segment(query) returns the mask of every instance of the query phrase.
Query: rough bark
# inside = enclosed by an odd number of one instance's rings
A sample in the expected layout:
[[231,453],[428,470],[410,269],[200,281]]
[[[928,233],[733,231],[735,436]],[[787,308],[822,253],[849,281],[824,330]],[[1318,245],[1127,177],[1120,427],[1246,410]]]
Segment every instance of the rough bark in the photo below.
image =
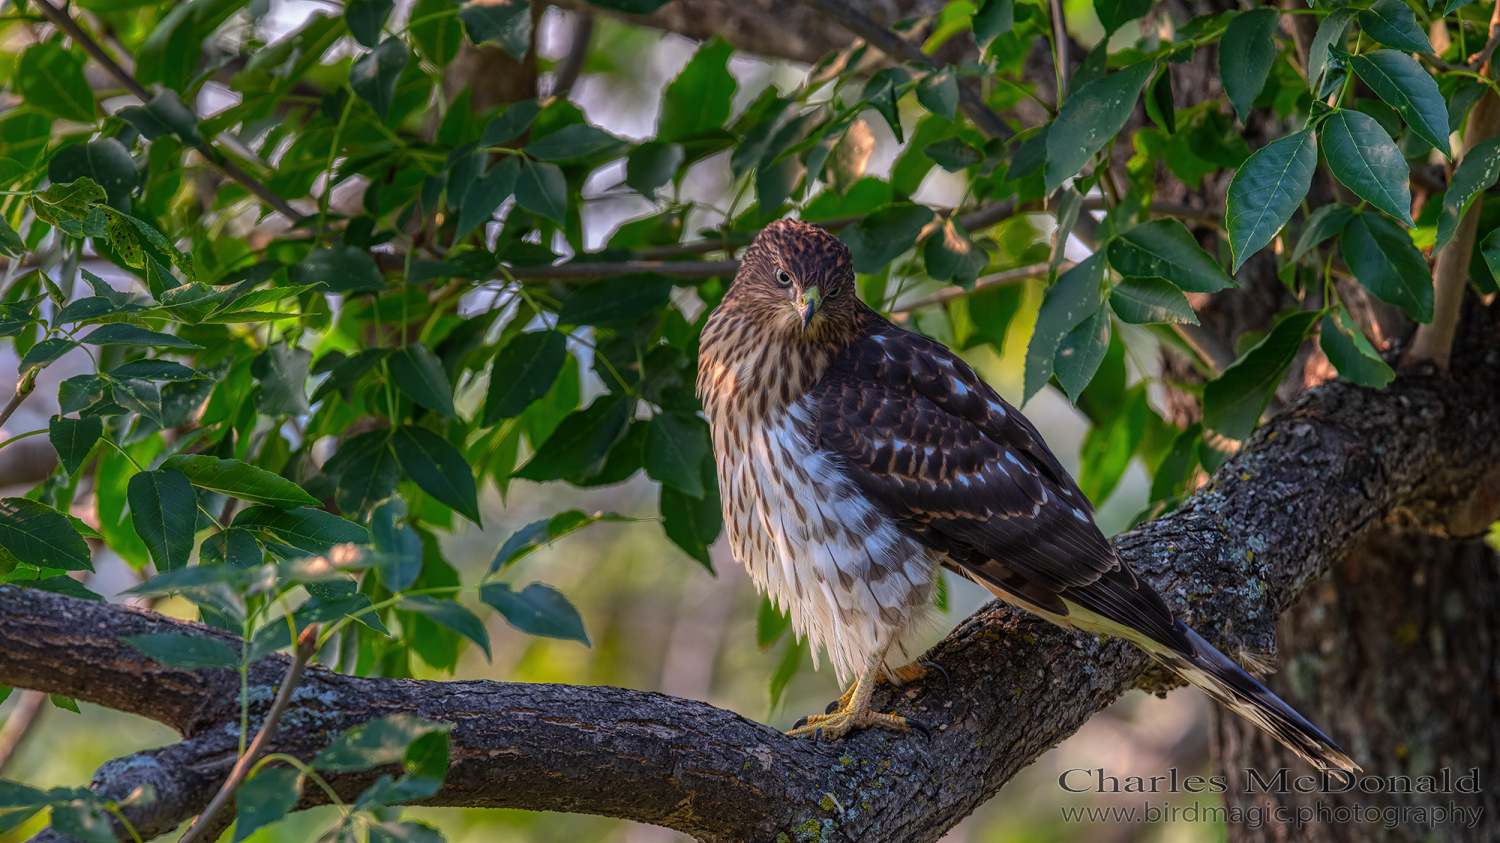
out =
[[[1320,793],[1247,793],[1246,767],[1262,771],[1263,779],[1296,760],[1235,718],[1220,715],[1217,727],[1222,762],[1231,781],[1232,804],[1312,818],[1306,825],[1271,822],[1257,828],[1244,824],[1230,826],[1230,840],[1239,843],[1295,840],[1316,843],[1442,839],[1455,842],[1500,840],[1500,793],[1491,779],[1500,747],[1500,624],[1500,559],[1481,542],[1447,540],[1429,535],[1381,530],[1347,556],[1280,621],[1283,670],[1269,684],[1311,718],[1337,732],[1368,773],[1383,777],[1437,775],[1447,767],[1455,781],[1477,767],[1483,789],[1480,794]],[[1324,811],[1352,810],[1355,805],[1391,809],[1450,805],[1483,809],[1476,824],[1394,813],[1376,823],[1344,822]]]
[[[455,723],[453,761],[446,785],[430,804],[525,808],[602,814],[669,826],[707,841],[798,840],[933,841],[1023,768],[1128,689],[1164,690],[1176,683],[1130,645],[1063,631],[997,604],[973,615],[930,654],[953,679],[877,695],[876,706],[928,721],[936,730],[931,740],[870,731],[834,745],[791,739],[733,713],[689,700],[616,688],[367,679],[310,669],[270,750],[308,757],[337,732],[374,717],[402,711]],[[1276,619],[1308,584],[1388,518],[1429,529],[1452,529],[1448,514],[1464,507],[1500,455],[1500,321],[1492,310],[1475,307],[1460,341],[1452,380],[1410,370],[1381,392],[1334,382],[1314,389],[1257,433],[1202,491],[1177,511],[1116,538],[1118,552],[1159,588],[1176,611],[1225,651],[1273,649]],[[172,629],[205,636],[223,633],[145,612],[11,587],[0,588],[0,682],[66,695],[159,719],[183,733],[183,743],[113,761],[98,772],[94,787],[116,797],[149,780],[160,795],[156,803],[131,810],[144,837],[164,833],[201,809],[234,760],[238,724],[236,676],[229,672],[164,669],[116,640],[121,635]],[[285,657],[272,657],[252,667],[253,730],[285,669]],[[339,793],[353,797],[372,777],[348,774],[334,780]],[[1329,725],[1335,739],[1345,740],[1340,716]],[[1354,742],[1355,756],[1381,751]]]

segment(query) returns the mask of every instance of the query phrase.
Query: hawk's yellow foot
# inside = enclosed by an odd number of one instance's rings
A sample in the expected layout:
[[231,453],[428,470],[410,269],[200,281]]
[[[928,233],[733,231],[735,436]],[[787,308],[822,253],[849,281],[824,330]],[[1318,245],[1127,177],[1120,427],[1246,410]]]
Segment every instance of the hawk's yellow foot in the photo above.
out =
[[[816,739],[838,740],[856,729],[878,728],[904,733],[915,727],[930,739],[930,729],[920,722],[897,715],[870,711],[874,680],[891,678],[885,670],[877,667],[858,678],[839,700],[831,704],[824,714],[801,717],[787,734],[794,737],[810,736]],[[926,670],[919,663],[896,669],[892,672],[905,671],[903,681],[910,681],[925,674]],[[914,675],[910,668],[921,672]]]

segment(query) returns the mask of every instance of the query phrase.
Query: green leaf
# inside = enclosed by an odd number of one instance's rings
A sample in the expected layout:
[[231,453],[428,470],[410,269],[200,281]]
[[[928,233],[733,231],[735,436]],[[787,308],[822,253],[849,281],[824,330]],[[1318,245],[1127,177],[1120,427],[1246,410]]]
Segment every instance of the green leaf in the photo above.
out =
[[1174,220],[1159,220],[1136,226],[1111,240],[1106,248],[1111,268],[1125,276],[1165,278],[1183,291],[1201,293],[1211,293],[1236,285],[1214,258],[1201,248],[1197,240],[1181,222]]
[[424,560],[421,538],[412,527],[404,522],[407,516],[407,503],[398,496],[373,507],[370,518],[371,549],[383,558],[375,570],[383,586],[391,592],[398,593],[411,587],[420,576]]
[[144,359],[123,364],[105,373],[109,378],[117,380],[130,379],[157,381],[184,382],[190,381],[199,376],[194,369],[172,361],[156,359]]
[[957,137],[950,137],[928,145],[921,151],[949,173],[958,173],[984,160],[984,154]]
[[1413,224],[1410,214],[1411,203],[1409,166],[1391,137],[1374,118],[1357,111],[1338,109],[1321,124],[1320,133],[1324,154],[1330,169],[1341,182],[1362,199],[1409,225]]
[[650,273],[633,273],[609,277],[587,283],[573,291],[563,302],[558,314],[558,323],[564,325],[590,325],[598,327],[625,327],[655,313],[668,301],[673,283],[669,277]]
[[1278,9],[1259,8],[1240,13],[1231,20],[1223,35],[1218,48],[1218,69],[1223,86],[1241,122],[1248,123],[1252,105],[1264,87],[1278,52],[1272,36],[1279,25],[1281,13]]
[[458,633],[472,641],[483,649],[488,660],[492,655],[488,633],[482,621],[472,612],[454,600],[441,600],[422,595],[401,595],[396,606],[402,610],[420,613],[439,625]]
[[891,261],[912,247],[926,225],[935,218],[931,208],[913,203],[898,203],[883,207],[865,216],[858,224],[846,228],[838,235],[851,250],[855,272],[870,274],[878,273]]
[[1157,73],[1155,81],[1151,83],[1149,91],[1144,101],[1148,117],[1169,134],[1175,134],[1177,130],[1176,113],[1169,66],[1164,66]]
[[1336,203],[1331,203],[1320,207],[1312,212],[1304,223],[1300,233],[1297,245],[1292,254],[1291,261],[1296,262],[1321,243],[1340,234],[1345,226],[1355,213],[1353,209]]
[[1358,12],[1358,18],[1361,30],[1380,43],[1404,52],[1432,54],[1436,51],[1417,21],[1414,13],[1404,0],[1379,0],[1372,7]]
[[1473,198],[1494,186],[1500,177],[1500,137],[1491,137],[1476,144],[1464,154],[1453,175],[1444,194],[1442,208],[1438,222],[1436,239],[1433,249],[1434,254],[1449,244],[1457,232],[1461,219]]
[[472,42],[477,45],[488,43],[498,46],[515,59],[521,61],[531,49],[532,19],[530,5],[526,0],[484,0],[484,2],[467,2],[459,11],[458,18],[464,25]]
[[1203,425],[1231,439],[1243,441],[1248,438],[1277,387],[1289,368],[1308,333],[1322,314],[1317,311],[1293,313],[1279,321],[1267,336],[1246,352],[1217,378],[1205,385],[1203,400]]
[[288,268],[288,278],[293,284],[300,285],[325,284],[327,292],[338,293],[379,292],[387,289],[387,284],[370,253],[350,245],[336,245],[314,249],[302,261]]
[[545,395],[559,375],[567,359],[566,336],[557,330],[516,334],[498,353],[491,368],[483,418],[485,426],[491,426],[503,419],[517,417],[535,401]]
[[127,498],[130,506],[132,523],[137,533],[145,543],[158,570],[164,572],[186,567],[192,554],[198,516],[196,495],[186,475],[175,469],[136,472],[129,480]]
[[[1111,35],[1127,22],[1143,16],[1150,10],[1152,0],[1093,0],[1093,5],[1100,23],[1104,28],[1106,36]],[[976,22],[980,13],[976,12]]]
[[[394,7],[393,0],[347,0],[344,6],[344,19],[349,30],[358,43],[368,48],[375,48],[379,43],[383,27]],[[243,838],[237,833],[234,843]]]
[[728,61],[734,49],[722,37],[715,36],[702,44],[677,77],[665,89],[655,140],[662,142],[679,142],[712,130],[721,129],[728,120],[737,84],[728,69]]
[[232,843],[240,843],[258,829],[280,821],[294,808],[301,798],[304,776],[297,768],[286,766],[265,766],[260,768],[243,783],[235,794],[236,814]]
[[1046,291],[1027,350],[1024,379],[1024,400],[1028,401],[1051,379],[1056,350],[1064,337],[1099,310],[1102,303],[1101,285],[1104,275],[1105,262],[1103,253],[1097,252],[1066,272]]
[[568,414],[537,450],[534,456],[512,476],[537,482],[542,482],[589,473],[602,464],[610,449],[624,434],[633,414],[634,400],[622,395],[608,394],[597,398],[588,408]]
[[161,137],[176,134],[188,146],[200,146],[203,141],[198,125],[197,114],[185,104],[175,90],[167,88],[160,91],[143,106],[131,106],[118,110],[115,116],[127,121],[149,140],[155,140]]
[[648,197],[653,197],[657,189],[671,181],[685,160],[685,151],[681,144],[650,141],[636,147],[627,158],[625,183],[630,187]]
[[259,412],[267,416],[304,415],[311,411],[306,391],[306,382],[310,372],[311,352],[284,342],[273,346],[253,359],[250,369],[251,373],[260,384],[260,391],[255,405]]
[[126,636],[120,639],[164,666],[193,670],[208,668],[237,669],[240,663],[239,655],[229,645],[213,638],[172,633],[156,633]]
[[67,571],[92,571],[91,554],[87,544],[65,515],[41,503],[23,498],[0,498],[0,545],[20,562],[42,568],[49,568]]
[[[90,799],[77,798],[70,801],[54,805],[51,816],[53,833],[65,839],[85,843],[114,843],[116,837],[109,813]],[[50,695],[54,706],[78,713],[77,704],[69,698],[58,695]]]
[[477,490],[472,469],[459,450],[436,433],[423,428],[404,425],[396,429],[392,442],[392,446],[402,472],[433,498],[480,526],[481,520],[477,499]]
[[200,346],[183,338],[151,330],[127,323],[113,323],[100,326],[81,340],[85,344],[99,346],[121,345],[140,347],[170,348],[190,350],[201,350]]
[[163,468],[175,469],[183,473],[192,485],[254,503],[287,508],[302,506],[319,506],[320,502],[292,481],[236,459],[223,459],[204,454],[188,455],[178,453],[162,463]]
[[567,187],[566,180],[560,168],[553,163],[540,163],[528,159],[523,163],[517,182],[515,192],[517,203],[524,209],[556,222],[560,225],[564,224],[567,207]]
[[92,124],[96,118],[96,102],[91,88],[84,75],[84,59],[63,49],[59,40],[53,40],[27,48],[16,65],[14,81],[30,107],[52,116],[81,123]]
[[129,193],[139,185],[138,174],[133,160],[122,143],[114,138],[105,138],[100,140],[66,147],[54,155],[48,166],[48,176],[54,183],[63,184],[86,178],[96,183],[105,191],[107,200],[115,206],[127,201]]
[[766,649],[780,639],[791,626],[791,620],[789,614],[780,612],[768,596],[762,595],[757,615],[756,628],[756,643],[759,648]]
[[143,380],[127,380],[111,381],[112,394],[115,400],[126,410],[137,413],[160,426],[163,422],[163,410],[160,389],[154,384]]
[[1172,283],[1163,278],[1151,277],[1127,277],[1112,289],[1110,295],[1110,306],[1122,321],[1134,324],[1166,323],[1199,324],[1197,317],[1185,295]]
[[594,126],[582,123],[564,126],[531,142],[523,150],[529,155],[540,160],[563,162],[592,158],[606,152],[622,148],[623,142],[607,132]]
[[382,121],[386,118],[396,94],[397,84],[408,63],[410,51],[406,44],[398,38],[391,38],[382,42],[370,52],[365,54],[355,61],[349,73],[349,84],[354,93],[371,106]]
[[340,511],[360,519],[378,504],[392,496],[400,480],[400,468],[389,446],[387,430],[375,430],[347,439],[324,467],[325,473],[336,478],[335,501]]
[[971,290],[979,275],[989,263],[989,255],[968,237],[956,220],[950,218],[945,220],[940,228],[926,239],[923,250],[924,262],[929,276],[938,281],[950,281]]
[[21,359],[18,371],[23,375],[29,372],[45,368],[69,352],[78,347],[79,343],[72,340],[60,337],[55,337],[39,341],[29,349]]
[[1356,11],[1348,8],[1339,8],[1329,13],[1319,25],[1309,51],[1308,68],[1307,76],[1310,90],[1316,93],[1321,90],[1321,80],[1328,65],[1330,47],[1345,48],[1348,31]]
[[972,29],[976,44],[984,49],[997,37],[1011,31],[1014,27],[1014,0],[980,0],[972,18]]
[[54,183],[45,190],[31,195],[28,199],[29,204],[42,220],[54,225],[63,219],[84,219],[88,214],[92,205],[106,200],[108,194],[90,178],[85,177],[66,184]]
[[1403,308],[1411,318],[1419,322],[1430,322],[1433,316],[1433,286],[1429,267],[1425,259],[1412,242],[1408,232],[1391,220],[1374,213],[1357,213],[1346,225],[1340,236],[1340,249],[1345,261],[1360,282],[1380,299]]
[[1065,101],[1047,131],[1046,144],[1045,185],[1049,195],[1067,179],[1077,174],[1102,147],[1120,133],[1135,107],[1138,96],[1153,72],[1154,66],[1151,61],[1142,61],[1084,85]]
[[200,546],[199,567],[221,564],[237,568],[246,569],[259,567],[263,562],[264,554],[259,542],[251,532],[242,528],[233,527],[216,533],[203,540]]
[[360,525],[323,510],[305,507],[290,510],[258,505],[247,508],[236,515],[232,526],[253,531],[266,531],[283,543],[311,553],[324,553],[341,543],[366,544],[369,540],[368,531]]
[[1090,317],[1076,327],[1063,338],[1059,346],[1054,366],[1057,378],[1072,403],[1076,405],[1078,398],[1093,378],[1103,359],[1110,343],[1111,324],[1107,310],[1101,307]]
[[396,714],[367,722],[347,730],[313,758],[311,765],[314,769],[328,771],[359,771],[402,762],[408,747],[421,737],[434,732],[450,732],[451,724],[435,722],[404,714]]
[[68,474],[72,475],[77,473],[103,433],[103,421],[97,417],[73,419],[62,416],[53,416],[49,422],[49,439]]
[[930,73],[917,84],[915,91],[919,103],[930,112],[950,120],[955,119],[957,107],[960,99],[957,75],[951,66]]
[[534,99],[528,99],[512,104],[487,124],[481,135],[479,147],[487,147],[500,146],[518,137],[530,128],[540,111],[540,107]]
[[772,710],[776,708],[785,690],[800,668],[803,649],[802,643],[792,639],[788,644],[784,657],[769,682],[768,687]]
[[1380,357],[1341,304],[1328,311],[1323,318],[1320,331],[1320,345],[1324,353],[1344,379],[1359,385],[1374,388],[1383,388],[1394,379],[1394,370]]
[[1308,191],[1317,162],[1317,145],[1311,129],[1305,129],[1269,144],[1252,154],[1236,172],[1228,189],[1225,221],[1233,257],[1233,270],[1237,272],[1249,257],[1269,242],[1291,217]]
[[499,162],[484,176],[473,181],[464,192],[463,203],[454,233],[455,241],[492,219],[494,213],[507,198],[514,193],[521,167],[518,156],[507,156]]
[[396,351],[386,361],[393,379],[399,388],[417,404],[448,418],[457,418],[451,386],[441,360],[420,341]]
[[590,515],[580,510],[575,509],[560,513],[552,517],[531,522],[510,535],[501,545],[489,566],[488,573],[493,574],[502,571],[510,565],[541,547],[546,546],[567,535],[602,521],[632,520],[615,514],[602,512]]
[[481,586],[481,600],[501,613],[510,625],[527,634],[577,641],[591,647],[581,616],[576,609],[559,591],[545,584],[533,583],[518,592],[507,583],[492,583]]
[[1486,236],[1480,245],[1481,254],[1486,264],[1494,277],[1500,278],[1500,232],[1500,228]]
[[449,0],[419,0],[412,8],[409,26],[412,38],[425,58],[439,66],[445,66],[456,57],[463,38],[462,26],[457,17],[457,5]]
[[1349,61],[1356,74],[1386,103],[1397,110],[1415,133],[1451,158],[1446,105],[1434,79],[1409,55],[1393,50],[1379,50],[1352,56]]
[[708,424],[697,416],[673,411],[664,411],[653,416],[649,424],[645,450],[644,467],[649,477],[695,498],[702,498],[705,493],[700,465],[712,454]]

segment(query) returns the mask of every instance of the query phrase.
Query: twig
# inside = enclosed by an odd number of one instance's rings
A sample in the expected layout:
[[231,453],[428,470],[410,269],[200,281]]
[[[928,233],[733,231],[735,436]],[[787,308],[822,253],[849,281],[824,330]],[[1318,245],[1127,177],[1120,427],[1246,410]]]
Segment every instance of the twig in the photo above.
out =
[[566,98],[578,80],[585,62],[591,41],[594,27],[594,16],[589,12],[576,13],[572,34],[572,39],[567,56],[555,74],[552,95],[556,98]]
[[1069,71],[1069,38],[1066,27],[1066,22],[1061,0],[1050,0],[1050,12],[1055,48],[1055,62],[1058,92],[1057,103],[1059,108],[1068,95]]
[[[34,0],[40,13],[77,43],[111,75],[144,104],[151,102],[152,94],[136,80],[66,13],[47,0]],[[266,204],[292,221],[300,219],[302,215],[262,183],[212,147],[206,139],[194,147],[219,169]],[[195,110],[189,105],[195,120],[200,119]]]
[[0,425],[2,427],[20,405],[35,389],[36,371],[32,370],[24,375],[18,384],[14,395],[0,413]]
[[[936,70],[939,64],[919,48],[843,0],[798,0],[804,5],[833,20],[892,59],[916,63]],[[959,81],[960,108],[988,138],[1012,138],[1014,133],[1001,117],[986,104],[979,92],[964,80]]]
[[16,704],[0,729],[0,773],[4,770],[20,743],[34,723],[39,712],[45,695],[40,692],[32,690],[20,691]]
[[296,651],[280,688],[257,735],[232,769],[228,778],[204,810],[177,843],[196,843],[211,824],[215,816],[234,796],[235,792],[259,758],[276,727],[278,721],[290,702],[293,690],[300,682],[306,665],[316,651],[318,624],[311,624],[298,637]]

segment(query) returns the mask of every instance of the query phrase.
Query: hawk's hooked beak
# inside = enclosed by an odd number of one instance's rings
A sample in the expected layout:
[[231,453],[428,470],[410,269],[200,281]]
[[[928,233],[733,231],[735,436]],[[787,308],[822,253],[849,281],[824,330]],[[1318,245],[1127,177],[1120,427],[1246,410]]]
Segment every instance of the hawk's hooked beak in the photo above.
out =
[[796,307],[802,321],[802,326],[805,331],[811,321],[823,304],[823,300],[820,289],[816,286],[812,286],[805,289],[796,302]]

